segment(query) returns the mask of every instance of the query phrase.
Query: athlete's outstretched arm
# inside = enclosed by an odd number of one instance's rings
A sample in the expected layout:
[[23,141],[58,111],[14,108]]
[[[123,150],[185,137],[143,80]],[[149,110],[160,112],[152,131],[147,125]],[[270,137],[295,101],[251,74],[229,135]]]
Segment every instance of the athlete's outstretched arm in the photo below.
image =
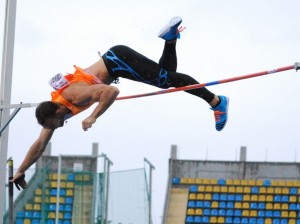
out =
[[82,122],[82,126],[83,130],[87,131],[89,127],[90,129],[94,123],[95,123],[97,118],[103,114],[113,103],[117,97],[119,93],[119,92],[118,88],[112,86],[101,84],[98,85],[96,85],[90,86],[89,90],[91,94],[91,101],[96,102],[98,102],[98,104],[91,114],[85,119]]
[[38,138],[33,144],[30,148],[25,157],[22,163],[11,181],[14,182],[18,190],[20,190],[20,186],[22,189],[26,188],[27,184],[25,180],[25,172],[31,165],[35,163],[42,154],[44,151],[54,132],[54,130],[50,129],[43,128]]

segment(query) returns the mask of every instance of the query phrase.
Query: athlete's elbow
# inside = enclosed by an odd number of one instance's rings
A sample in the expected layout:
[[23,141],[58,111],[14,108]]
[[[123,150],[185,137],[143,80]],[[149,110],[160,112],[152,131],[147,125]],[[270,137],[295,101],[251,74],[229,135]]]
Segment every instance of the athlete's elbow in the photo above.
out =
[[117,97],[118,96],[120,92],[119,89],[113,86],[110,86],[110,91],[113,96]]

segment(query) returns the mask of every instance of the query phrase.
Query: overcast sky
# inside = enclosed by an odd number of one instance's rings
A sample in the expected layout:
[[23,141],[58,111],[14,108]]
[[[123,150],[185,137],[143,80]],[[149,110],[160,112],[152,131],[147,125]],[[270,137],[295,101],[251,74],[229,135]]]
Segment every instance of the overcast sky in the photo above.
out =
[[[103,53],[113,46],[119,44],[127,45],[153,60],[158,61],[163,49],[164,41],[157,37],[158,31],[174,16],[180,15],[186,28],[177,44],[178,62],[178,72],[188,74],[203,83],[291,65],[300,60],[300,26],[299,1],[295,0],[229,0],[185,0],[153,1],[135,0],[128,1],[118,0],[103,1],[99,0],[80,1],[76,0],[24,0],[18,1],[16,27],[14,63],[11,103],[35,103],[50,99],[51,88],[47,81],[58,72],[74,72],[73,65],[86,67],[98,60],[97,50]],[[291,71],[209,87],[212,92],[230,97],[229,120],[225,129],[221,132],[215,131],[213,113],[205,101],[183,92],[174,93],[115,102],[104,115],[99,118],[93,128],[86,132],[81,129],[81,122],[94,108],[88,110],[69,120],[65,127],[58,129],[51,140],[53,155],[90,154],[93,142],[99,143],[100,153],[106,153],[113,162],[112,171],[131,169],[143,167],[144,156],[156,166],[153,176],[154,186],[153,210],[155,223],[160,223],[166,187],[170,149],[172,144],[178,145],[180,159],[211,160],[238,160],[240,146],[247,146],[247,161],[276,161],[299,162],[300,158],[299,117],[300,113],[299,98],[300,72]],[[8,156],[13,156],[16,168],[20,165],[28,149],[37,137],[41,128],[36,122],[33,108],[22,109],[10,125]],[[120,96],[156,91],[160,89],[142,84],[122,79],[117,86],[120,90]],[[0,14],[4,15],[5,0],[0,1]],[[3,34],[4,16],[1,16],[0,29]],[[4,36],[0,35],[2,44]]]

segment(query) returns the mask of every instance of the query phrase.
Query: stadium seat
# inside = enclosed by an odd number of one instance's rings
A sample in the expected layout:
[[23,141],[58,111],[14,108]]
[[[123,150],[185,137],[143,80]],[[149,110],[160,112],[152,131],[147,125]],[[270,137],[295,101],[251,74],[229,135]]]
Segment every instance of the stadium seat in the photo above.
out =
[[226,185],[226,180],[224,179],[219,179],[217,184],[220,185]]
[[211,208],[218,208],[219,207],[219,203],[216,201],[212,201]]
[[206,193],[213,192],[213,187],[211,185],[207,185],[206,187],[205,185],[205,191]]
[[241,220],[240,217],[235,217],[233,221],[233,223],[237,224],[241,224]]
[[196,198],[196,194],[194,193],[190,193],[189,196],[189,200],[195,200]]
[[186,217],[186,223],[189,224],[194,223],[194,217],[189,215],[189,216]]
[[196,199],[199,200],[204,200],[204,194],[202,193],[198,193]]
[[265,217],[265,211],[263,210],[258,210],[258,212],[257,216],[260,217]]
[[202,215],[203,214],[202,209],[198,208],[195,210],[195,215]]
[[245,217],[249,217],[250,213],[249,210],[242,210],[242,216]]
[[204,200],[211,200],[212,198],[211,194],[209,193],[210,194],[206,194],[208,193],[204,194]]
[[209,209],[204,209],[203,211],[203,215],[206,216],[210,216],[211,212],[211,210]]
[[17,218],[24,218],[25,216],[25,212],[21,211],[18,211],[16,215]]
[[33,212],[29,211],[25,211],[25,218],[32,218],[33,214]]
[[217,209],[212,209],[211,211],[211,215],[214,216],[218,216],[219,212],[219,210]]
[[233,221],[232,217],[226,217],[225,222],[225,223],[229,224],[233,223]]
[[243,217],[241,221],[242,224],[248,224],[249,223],[249,219],[247,217]]
[[65,212],[63,218],[66,219],[72,219],[72,214],[70,212],[66,212],[66,214]]
[[202,220],[201,216],[195,216],[194,219],[194,223],[201,223],[202,221]]
[[190,184],[195,184],[195,178],[188,178],[188,179],[187,183]]
[[188,201],[188,203],[187,207],[190,208],[194,208],[195,206],[195,201]]
[[220,195],[219,197],[219,193],[213,193],[212,198],[212,200],[217,201],[219,201]]
[[[172,182],[175,186],[176,185],[180,184],[180,178],[176,177],[175,176],[172,180]],[[69,180],[68,177],[67,180]]]
[[209,217],[205,216],[203,216],[202,219],[202,223],[209,223],[210,221]]
[[194,207],[199,208],[203,208],[203,201],[196,201],[196,206]]
[[189,187],[189,191],[192,193],[198,192],[198,187],[195,185],[193,185]]
[[192,208],[188,208],[187,211],[187,215],[194,215],[195,214],[195,210]]

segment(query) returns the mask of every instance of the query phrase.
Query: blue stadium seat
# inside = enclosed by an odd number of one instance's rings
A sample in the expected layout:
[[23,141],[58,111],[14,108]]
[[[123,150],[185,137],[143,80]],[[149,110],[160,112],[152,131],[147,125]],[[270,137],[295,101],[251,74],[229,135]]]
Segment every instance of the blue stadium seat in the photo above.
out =
[[265,212],[265,216],[271,218],[273,215],[273,211],[269,210],[268,210]]
[[65,203],[68,204],[72,204],[73,202],[73,198],[71,197],[66,197],[65,199]]
[[[296,210],[300,211],[300,204],[297,203]],[[300,213],[298,216],[300,217]]]
[[202,223],[209,223],[210,221],[209,217],[205,216],[203,216],[202,219]]
[[257,187],[251,187],[251,193],[254,194],[258,194],[259,192],[259,188]]
[[196,201],[196,208],[203,208],[203,201]]
[[217,185],[222,185],[220,186],[225,185],[226,185],[226,180],[224,179],[219,179],[217,183],[219,184]]
[[64,219],[72,219],[72,214],[68,212],[64,213]]
[[65,196],[66,194],[66,190],[64,189],[60,189],[60,196]]
[[239,202],[243,201],[243,196],[241,194],[237,194],[235,197],[235,201]]
[[49,219],[48,221],[47,219],[47,224],[55,224],[55,220]]
[[39,219],[40,217],[41,219],[41,213],[36,211],[34,212],[33,213],[33,218]]
[[187,207],[190,208],[194,208],[195,206],[195,201],[188,201],[188,203]]
[[297,195],[297,191],[298,193],[297,188],[293,187],[291,188],[290,189],[290,194],[293,195]]
[[33,219],[31,222],[31,224],[40,224],[42,222],[38,219]]
[[226,212],[226,216],[233,216],[234,215],[234,211],[232,209],[228,209]]
[[274,202],[281,202],[281,196],[279,195],[275,195],[274,198]]
[[220,202],[219,204],[219,208],[224,209],[226,208],[226,202]]
[[237,224],[241,224],[241,219],[239,217],[235,217],[233,221],[233,223]]
[[227,202],[227,207],[226,205],[227,209],[233,209],[234,207],[234,203],[232,202]]
[[69,220],[65,220],[64,219],[63,224],[71,224],[71,221]]
[[283,195],[281,199],[282,202],[289,202],[289,197],[287,195]]
[[230,201],[235,201],[235,195],[233,194],[229,194],[227,200]]
[[52,211],[56,211],[56,204],[50,204],[49,206],[49,210]]
[[195,185],[191,185],[193,186],[190,186],[189,190],[191,193],[195,193],[198,192],[198,187]]
[[[75,179],[75,175],[73,174],[68,174],[67,177],[67,181],[74,181]],[[179,179],[179,184],[180,182],[180,178],[176,178]],[[173,179],[174,181],[174,178]]]
[[57,189],[53,188],[55,189],[51,189],[50,192],[51,197],[52,196],[56,196],[57,194]]
[[290,204],[289,205],[289,210],[297,210],[297,208],[296,204],[292,203]]
[[257,220],[257,224],[264,224],[265,223],[265,219],[263,218],[258,218]]
[[281,216],[281,212],[279,211],[274,211],[273,213],[273,217],[280,218]]
[[229,224],[234,222],[233,221],[232,217],[226,217],[225,222],[225,223]]
[[258,209],[265,209],[265,202],[259,202],[258,207]]
[[25,218],[32,218],[33,213],[30,211],[25,211]]
[[226,214],[226,210],[224,209],[219,209],[219,213],[218,211],[219,215],[220,216],[225,216]]
[[273,220],[272,224],[280,224],[280,219],[276,218],[274,219]]
[[249,221],[250,224],[257,224],[257,219],[255,218],[250,218]]
[[210,208],[211,206],[211,202],[209,201],[204,201],[204,205],[203,203],[204,208]]
[[256,202],[251,202],[250,205],[250,209],[257,209],[258,206]]
[[204,209],[203,211],[203,215],[206,216],[210,216],[211,212],[210,209]]
[[23,218],[17,218],[16,220],[16,224],[23,224]]
[[[300,224],[300,219],[297,219],[297,220],[296,224]],[[299,217],[299,216],[298,215],[298,217]]]
[[211,211],[211,215],[214,216],[218,216],[219,212],[219,210],[217,209],[212,209]]
[[61,204],[59,206],[59,211],[64,211],[65,210],[65,206]]
[[194,223],[194,217],[192,216],[187,216],[186,219],[186,223],[189,224]]
[[269,180],[264,180],[263,185],[263,186],[267,187],[271,186],[271,181]]
[[249,221],[247,217],[243,217],[241,221],[242,224],[248,224],[249,222]]
[[71,212],[72,210],[72,206],[70,205],[65,205],[65,211],[67,212]]
[[212,200],[217,201],[219,201],[220,195],[219,197],[219,193],[213,193],[212,198]]
[[234,211],[234,216],[239,216],[237,217],[242,216],[242,211],[239,209],[238,209]]
[[220,201],[227,201],[227,194],[221,194],[220,197]]
[[24,211],[18,211],[16,217],[19,218],[24,218],[25,216],[25,215]]
[[284,218],[283,220],[282,218],[280,224],[288,224],[288,219]]
[[194,219],[194,223],[201,223],[202,221],[202,220],[201,216],[195,216]]
[[258,217],[265,217],[265,211],[263,210],[258,210]]

